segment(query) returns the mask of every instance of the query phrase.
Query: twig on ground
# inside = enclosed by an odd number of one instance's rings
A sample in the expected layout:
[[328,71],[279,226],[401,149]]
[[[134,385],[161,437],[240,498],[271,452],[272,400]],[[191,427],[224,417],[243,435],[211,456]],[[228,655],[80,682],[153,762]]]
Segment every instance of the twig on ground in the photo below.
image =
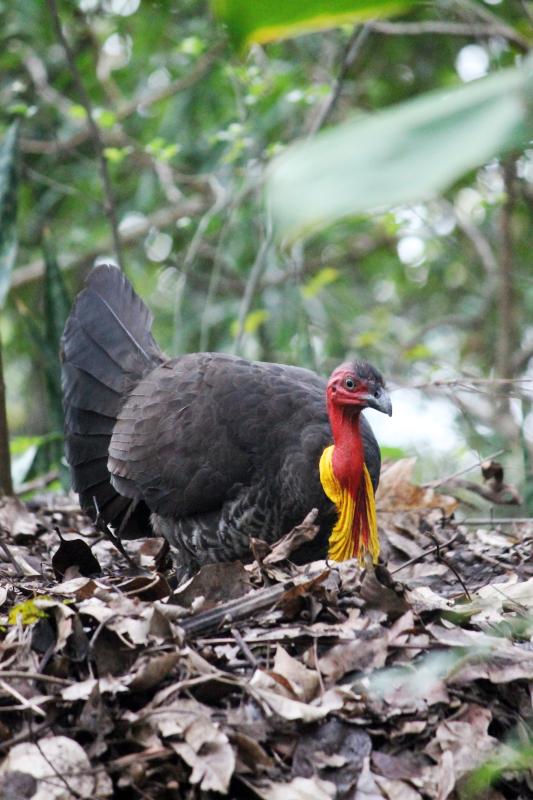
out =
[[46,712],[41,707],[27,698],[26,698],[15,689],[0,678],[0,687],[6,692],[16,699],[21,705],[21,709],[30,709],[35,713],[41,716],[46,717]]
[[28,672],[21,670],[0,670],[0,679],[5,678],[23,679],[41,681],[64,686],[68,686],[72,685],[73,681],[65,679],[39,672]]
[[389,570],[389,574],[393,575],[407,567],[424,560],[426,556],[436,553],[451,546],[457,539],[460,533],[456,533],[453,537],[446,542],[437,544],[426,549],[423,552],[403,563],[399,566],[392,570]]
[[23,577],[25,573],[23,569],[20,566],[15,556],[11,553],[10,549],[6,543],[0,540],[0,547],[4,552],[8,560],[13,566],[15,570],[18,577]]
[[248,645],[244,640],[242,636],[237,628],[232,628],[231,633],[243,654],[250,665],[255,669],[258,667],[258,662],[253,653]]
[[[0,752],[6,752],[16,745],[27,741],[34,738],[38,734],[50,727],[55,721],[57,715],[55,711],[51,711],[45,720],[35,726],[33,726],[25,731],[23,731],[9,739],[0,742]],[[4,710],[4,706],[1,708]]]

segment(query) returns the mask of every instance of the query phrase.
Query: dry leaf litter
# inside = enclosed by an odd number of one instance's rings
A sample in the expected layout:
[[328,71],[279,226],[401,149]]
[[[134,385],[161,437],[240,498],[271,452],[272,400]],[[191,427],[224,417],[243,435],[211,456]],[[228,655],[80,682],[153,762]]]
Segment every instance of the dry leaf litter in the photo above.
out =
[[493,786],[476,795],[469,780],[479,765],[509,756],[515,740],[531,742],[533,564],[531,523],[462,525],[456,499],[411,483],[412,461],[400,461],[384,470],[378,500],[384,566],[360,568],[358,563],[291,565],[291,551],[315,532],[312,515],[272,549],[253,541],[254,562],[207,566],[186,585],[172,590],[172,573],[160,538],[127,543],[128,562],[82,513],[71,498],[52,496],[26,504],[5,498],[0,508],[0,795],[4,800],[92,798],[188,799],[226,797],[271,800],[422,800],[482,797],[486,800],[526,800],[533,797],[533,769],[529,764],[502,772]]

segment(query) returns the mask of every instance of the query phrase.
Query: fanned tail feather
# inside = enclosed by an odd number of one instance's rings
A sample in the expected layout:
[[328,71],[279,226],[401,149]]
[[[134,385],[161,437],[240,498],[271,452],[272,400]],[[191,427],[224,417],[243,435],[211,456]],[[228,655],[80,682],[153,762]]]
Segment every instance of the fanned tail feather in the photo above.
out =
[[78,297],[65,326],[62,342],[62,382],[65,419],[65,443],[67,460],[70,466],[73,487],[79,494],[82,508],[94,516],[97,507],[103,519],[118,529],[122,526],[121,535],[132,538],[142,534],[148,524],[149,509],[139,502],[133,510],[132,500],[119,495],[111,484],[107,464],[109,444],[117,416],[128,393],[143,376],[165,359],[151,334],[152,315],[119,269],[108,265],[101,265],[91,271],[86,288]]

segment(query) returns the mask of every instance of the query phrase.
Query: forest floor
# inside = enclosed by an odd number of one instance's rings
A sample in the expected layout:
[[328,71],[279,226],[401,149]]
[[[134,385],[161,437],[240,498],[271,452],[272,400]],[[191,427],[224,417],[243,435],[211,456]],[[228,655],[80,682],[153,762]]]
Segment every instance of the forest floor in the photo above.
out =
[[531,685],[533,678],[533,561],[531,555],[533,527],[527,520],[504,524],[489,518],[468,525],[458,521],[473,513],[452,498],[409,483],[410,464],[402,462],[385,470],[377,501],[384,566],[360,568],[358,563],[291,565],[290,551],[313,530],[310,520],[271,549],[256,542],[254,563],[206,567],[186,585],[172,592],[162,539],[126,542],[129,561],[81,513],[71,497],[52,495],[25,504],[6,498],[0,506],[0,795],[4,800],[92,798],[144,798],[154,800],[227,797],[272,800],[422,800],[526,800],[533,797],[533,753]]

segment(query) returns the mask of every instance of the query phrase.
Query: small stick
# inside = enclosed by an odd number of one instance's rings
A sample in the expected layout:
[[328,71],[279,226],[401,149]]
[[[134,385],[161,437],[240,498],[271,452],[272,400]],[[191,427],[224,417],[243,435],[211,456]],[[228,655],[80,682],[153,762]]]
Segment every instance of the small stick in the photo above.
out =
[[70,686],[75,682],[70,680],[65,679],[39,672],[27,672],[20,670],[0,670],[0,679],[5,678],[13,678],[20,679],[35,680],[65,686]]
[[24,572],[20,566],[18,562],[11,552],[8,546],[4,541],[0,541],[0,546],[4,552],[8,560],[14,567],[18,577],[24,577]]
[[242,636],[237,628],[232,628],[231,633],[239,647],[246,659],[249,664],[255,669],[259,666],[258,662],[253,653],[248,645],[244,640]]
[[395,569],[389,571],[390,575],[394,575],[401,570],[418,562],[423,560],[426,556],[437,552],[441,549],[447,548],[455,542],[459,535],[457,532],[451,539],[444,543],[436,545],[424,550],[421,554],[405,562]]
[[496,526],[502,524],[502,525],[515,524],[529,524],[533,523],[533,517],[528,517],[522,518],[518,517],[514,518],[499,518],[493,517],[491,518],[478,518],[480,519],[473,518],[457,521],[457,525],[492,525]]
[[21,710],[25,710],[30,709],[41,716],[46,717],[46,712],[39,706],[23,696],[19,692],[4,681],[0,679],[0,687],[6,692],[14,697],[21,705]]

